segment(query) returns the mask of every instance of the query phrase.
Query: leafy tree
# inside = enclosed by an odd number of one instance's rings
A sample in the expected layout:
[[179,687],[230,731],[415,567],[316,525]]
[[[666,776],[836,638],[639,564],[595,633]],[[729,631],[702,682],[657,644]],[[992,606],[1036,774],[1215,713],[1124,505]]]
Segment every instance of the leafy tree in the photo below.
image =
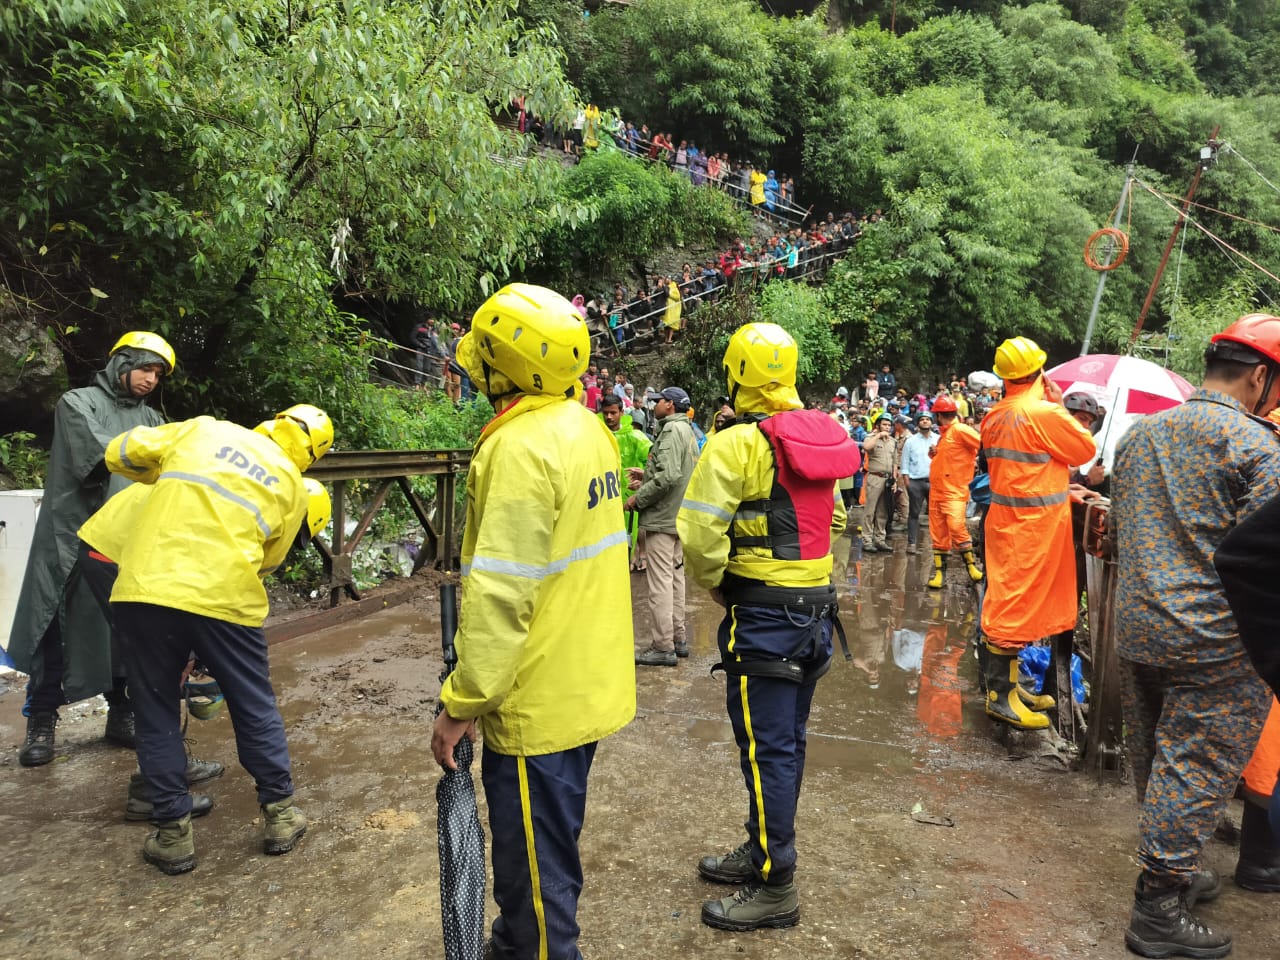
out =
[[1068,335],[1087,297],[1088,273],[1077,253],[1069,260],[1058,246],[1061,236],[1087,237],[1092,219],[1077,199],[1086,188],[1078,154],[1024,133],[982,102],[973,89],[930,87],[909,91],[903,97],[853,104],[848,119],[831,125],[848,133],[834,144],[817,146],[810,152],[815,164],[830,164],[841,152],[852,153],[855,140],[866,159],[858,169],[866,175],[862,198],[882,190],[888,218],[872,227],[828,281],[830,303],[849,342],[851,357],[913,357],[921,364],[959,362],[1013,332],[1052,337]]
[[775,114],[770,66],[773,53],[761,28],[764,17],[748,0],[722,0],[712,3],[688,3],[681,0],[641,0],[620,9],[603,9],[590,19],[589,31],[598,48],[590,63],[581,57],[583,96],[619,110],[622,115],[689,139],[713,151],[727,149],[737,156],[761,158],[780,138],[773,125]]
[[740,208],[721,191],[692,185],[688,178],[612,149],[601,149],[589,155],[568,173],[558,195],[562,202],[577,203],[589,212],[579,225],[556,224],[542,243],[544,254],[540,268],[553,278],[563,279],[576,265],[591,274],[611,262],[645,260],[661,249],[746,232],[746,219]]
[[364,378],[365,336],[344,314],[346,305],[399,297],[436,307],[461,307],[522,267],[550,223],[581,220],[586,209],[555,199],[560,167],[528,156],[526,141],[493,121],[520,94],[539,115],[559,116],[574,102],[547,34],[511,18],[512,4],[464,0],[250,0],[228,13],[191,0],[32,2],[24,19],[8,17],[1,41],[9,51],[0,93],[15,108],[0,119],[6,144],[0,220],[15,227],[2,252],[7,263],[35,278],[78,269],[83,314],[103,303],[119,315],[107,323],[89,313],[87,326],[147,325],[177,340],[188,383],[180,407],[253,412],[300,396],[341,409]]

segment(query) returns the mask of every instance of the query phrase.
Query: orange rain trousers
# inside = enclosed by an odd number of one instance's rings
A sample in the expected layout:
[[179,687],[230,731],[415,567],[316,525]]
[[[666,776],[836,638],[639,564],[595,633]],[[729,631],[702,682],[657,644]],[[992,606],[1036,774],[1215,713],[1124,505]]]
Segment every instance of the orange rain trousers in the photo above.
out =
[[1271,709],[1258,744],[1250,761],[1242,774],[1246,786],[1250,791],[1263,797],[1269,797],[1275,790],[1280,769],[1280,703],[1273,698]]

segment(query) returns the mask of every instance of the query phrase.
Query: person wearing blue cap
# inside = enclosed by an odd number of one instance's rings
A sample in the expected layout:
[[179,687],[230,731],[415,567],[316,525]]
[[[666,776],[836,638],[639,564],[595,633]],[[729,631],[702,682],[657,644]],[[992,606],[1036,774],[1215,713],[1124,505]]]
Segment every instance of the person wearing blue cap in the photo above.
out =
[[625,509],[640,511],[640,530],[644,531],[646,548],[646,575],[653,634],[648,644],[641,648],[642,641],[637,641],[636,664],[647,666],[675,666],[679,657],[687,657],[689,652],[685,631],[685,589],[683,552],[676,530],[676,517],[698,457],[698,446],[687,415],[691,399],[682,388],[670,386],[662,390],[653,410],[656,420],[655,436],[645,468],[627,470],[635,492],[625,503]]

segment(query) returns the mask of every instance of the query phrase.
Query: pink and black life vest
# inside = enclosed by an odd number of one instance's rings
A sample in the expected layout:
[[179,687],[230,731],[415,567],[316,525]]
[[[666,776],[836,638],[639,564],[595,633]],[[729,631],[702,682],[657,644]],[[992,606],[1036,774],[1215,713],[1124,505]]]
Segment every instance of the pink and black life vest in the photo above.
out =
[[[775,560],[820,560],[830,552],[830,527],[834,511],[834,481],[854,475],[862,464],[858,446],[832,418],[818,410],[792,410],[756,420],[756,425],[769,441],[775,459],[775,473],[769,498],[741,502],[729,528],[733,554],[746,547],[767,549]],[[736,523],[757,520],[766,517],[765,535],[734,534]]]

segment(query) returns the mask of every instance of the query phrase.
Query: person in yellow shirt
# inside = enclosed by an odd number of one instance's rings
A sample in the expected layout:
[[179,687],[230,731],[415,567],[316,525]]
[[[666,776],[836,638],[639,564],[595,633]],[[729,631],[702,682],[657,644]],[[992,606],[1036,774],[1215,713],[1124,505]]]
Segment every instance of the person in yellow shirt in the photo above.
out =
[[308,514],[309,497],[299,472],[324,454],[332,443],[332,424],[323,410],[298,404],[252,430],[206,416],[156,427],[137,427],[109,441],[105,455],[107,469],[136,482],[108,502],[78,530],[80,539],[120,568],[111,595],[111,610],[124,652],[135,710],[138,763],[153,803],[153,820],[159,829],[144,842],[143,857],[166,874],[184,873],[196,866],[187,765],[175,692],[191,651],[216,675],[233,722],[240,761],[255,780],[264,823],[264,853],[281,854],[291,850],[307,826],[295,804],[284,729],[269,679],[265,638],[261,627],[269,606],[261,578],[281,564]]
[[[576,399],[591,350],[586,324],[564,297],[538,285],[510,284],[493,295],[476,312],[470,333],[460,341],[457,360],[498,411],[480,434],[467,480],[467,511],[462,550],[462,600],[457,638],[458,665],[443,683],[431,744],[434,759],[447,769],[455,769],[454,747],[477,726],[483,735],[482,780],[489,810],[495,900],[500,911],[492,926],[488,957],[579,959],[577,906],[583,880],[577,841],[585,815],[588,776],[598,741],[624,727],[634,717],[636,701],[627,535],[623,517],[624,488],[617,444],[608,428]],[[583,637],[582,623],[591,623],[591,637]]]

